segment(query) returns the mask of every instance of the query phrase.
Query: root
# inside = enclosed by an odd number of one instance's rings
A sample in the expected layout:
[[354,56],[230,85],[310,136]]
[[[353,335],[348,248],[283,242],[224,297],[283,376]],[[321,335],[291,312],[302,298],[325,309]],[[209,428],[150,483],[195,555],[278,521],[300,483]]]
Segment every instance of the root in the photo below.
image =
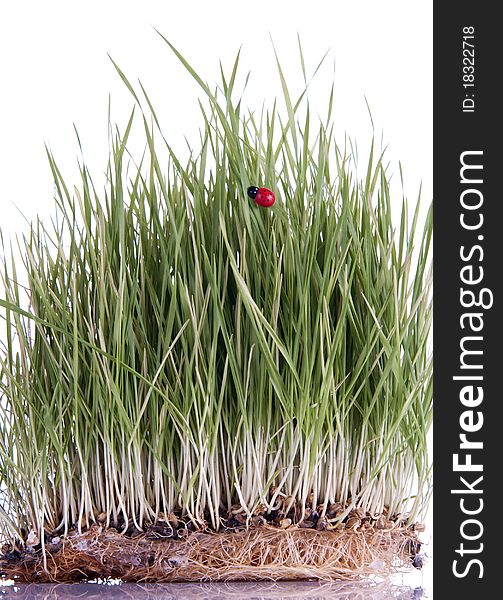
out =
[[323,580],[360,579],[373,575],[386,577],[392,573],[411,566],[417,561],[420,544],[412,527],[400,526],[386,530],[373,527],[360,530],[346,528],[330,531],[292,527],[285,529],[266,525],[221,532],[187,532],[185,539],[151,539],[146,533],[130,538],[112,528],[106,529],[96,526],[83,533],[72,532],[53,549],[49,543],[44,557],[41,550],[29,552],[5,554],[0,560],[0,571],[9,578],[24,582],[73,582],[99,578],[119,578],[125,582],[177,582],[287,580]]

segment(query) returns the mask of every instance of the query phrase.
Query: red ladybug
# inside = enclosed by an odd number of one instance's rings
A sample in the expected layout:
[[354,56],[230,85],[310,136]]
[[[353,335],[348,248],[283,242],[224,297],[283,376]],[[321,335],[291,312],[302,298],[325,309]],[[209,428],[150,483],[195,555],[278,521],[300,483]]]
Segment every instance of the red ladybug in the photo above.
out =
[[270,189],[263,187],[250,186],[247,190],[247,193],[250,198],[254,199],[257,204],[262,207],[270,207],[274,204],[275,200],[275,195]]

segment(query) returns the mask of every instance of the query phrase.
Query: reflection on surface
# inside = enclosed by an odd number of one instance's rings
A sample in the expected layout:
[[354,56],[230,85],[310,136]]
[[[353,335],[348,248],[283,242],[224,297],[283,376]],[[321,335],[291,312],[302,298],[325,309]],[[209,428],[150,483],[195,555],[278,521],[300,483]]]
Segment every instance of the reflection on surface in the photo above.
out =
[[0,598],[15,598],[19,600],[59,600],[63,599],[112,600],[217,600],[223,599],[262,600],[270,599],[281,600],[384,600],[388,599],[407,600],[418,600],[424,596],[421,588],[414,589],[387,583],[371,584],[341,582],[333,583],[305,582],[257,582],[253,583],[159,584],[130,584],[112,585],[90,584],[60,584],[56,585],[36,584],[17,584],[6,587],[0,587]]

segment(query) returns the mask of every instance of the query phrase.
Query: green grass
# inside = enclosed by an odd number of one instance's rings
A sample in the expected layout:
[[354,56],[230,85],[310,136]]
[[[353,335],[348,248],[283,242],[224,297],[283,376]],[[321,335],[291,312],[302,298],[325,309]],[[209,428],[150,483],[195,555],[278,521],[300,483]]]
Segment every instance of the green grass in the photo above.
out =
[[[36,221],[19,243],[29,288],[22,287],[7,249],[1,267],[5,293],[0,306],[6,341],[0,350],[0,527],[8,538],[21,537],[21,529],[36,532],[87,526],[104,513],[107,525],[140,527],[180,508],[190,520],[219,528],[221,511],[237,505],[248,515],[261,503],[272,509],[282,498],[312,506],[341,500],[378,514],[386,507],[415,521],[426,507],[431,483],[426,438],[431,419],[432,384],[428,342],[431,319],[429,249],[431,234],[431,210],[423,227],[418,225],[419,204],[409,220],[405,199],[390,197],[389,180],[381,157],[372,146],[366,176],[358,180],[352,154],[335,146],[332,114],[333,90],[327,90],[328,114],[322,121],[310,112],[305,91],[292,98],[278,62],[285,107],[249,112],[234,92],[239,60],[214,92],[172,48],[202,88],[200,144],[182,164],[163,135],[144,88],[134,89],[118,68],[137,105],[124,132],[115,131],[104,191],[96,190],[85,164],[77,187],[67,187],[52,154],[48,153],[56,188],[57,217],[51,225]],[[128,138],[133,127],[143,127],[147,151],[138,167],[128,159]],[[256,184],[274,189],[278,198],[271,210],[258,207],[246,196],[246,187]],[[398,204],[399,223],[391,222]]]

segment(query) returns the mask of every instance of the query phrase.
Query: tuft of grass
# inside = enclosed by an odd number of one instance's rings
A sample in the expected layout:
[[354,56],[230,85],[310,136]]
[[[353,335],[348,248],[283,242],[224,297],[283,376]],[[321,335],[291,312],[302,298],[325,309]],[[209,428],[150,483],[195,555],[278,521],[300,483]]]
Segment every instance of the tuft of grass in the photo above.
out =
[[[366,176],[359,181],[351,154],[334,143],[331,90],[326,119],[313,118],[305,92],[292,98],[278,60],[286,113],[274,106],[259,113],[245,108],[234,92],[239,58],[214,92],[169,42],[165,40],[203,90],[201,141],[183,164],[162,133],[151,102],[141,84],[136,90],[117,66],[137,105],[123,133],[114,132],[105,191],[95,190],[89,170],[82,163],[80,184],[70,191],[51,152],[47,153],[56,188],[57,218],[50,226],[37,220],[19,243],[28,284],[27,292],[19,283],[15,265],[5,249],[1,265],[4,296],[0,301],[6,343],[0,349],[0,527],[6,537],[21,539],[30,530],[44,543],[42,532],[85,528],[98,520],[108,526],[141,528],[178,510],[196,524],[219,529],[222,512],[231,509],[250,517],[260,504],[271,510],[281,502],[315,507],[341,501],[350,509],[358,506],[378,515],[385,509],[416,521],[429,499],[431,477],[426,438],[431,421],[432,381],[428,342],[431,321],[430,270],[431,211],[418,231],[419,201],[410,222],[406,200],[391,198],[383,157],[371,149]],[[143,127],[147,151],[137,167],[128,160],[128,139],[135,122]],[[272,209],[259,208],[245,195],[248,185],[270,186],[278,197]],[[402,218],[394,225],[391,210],[399,202]]]

